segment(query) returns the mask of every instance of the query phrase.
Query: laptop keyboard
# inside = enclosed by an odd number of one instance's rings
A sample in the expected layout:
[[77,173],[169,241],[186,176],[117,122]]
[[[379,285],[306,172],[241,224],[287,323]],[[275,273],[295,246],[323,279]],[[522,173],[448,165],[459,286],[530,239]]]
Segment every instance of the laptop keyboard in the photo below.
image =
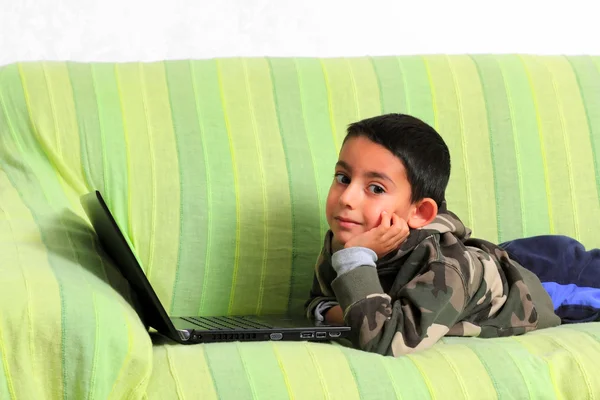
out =
[[274,327],[261,322],[242,317],[183,317],[183,319],[200,327],[207,330],[238,330],[242,329],[246,330],[267,329],[271,329]]

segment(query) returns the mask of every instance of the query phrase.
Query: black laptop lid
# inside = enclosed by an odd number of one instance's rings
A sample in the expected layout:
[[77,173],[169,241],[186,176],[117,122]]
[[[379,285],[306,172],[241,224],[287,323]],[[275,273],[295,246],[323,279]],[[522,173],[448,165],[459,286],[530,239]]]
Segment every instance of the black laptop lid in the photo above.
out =
[[122,274],[129,283],[142,308],[142,320],[146,325],[154,328],[159,332],[174,339],[180,337],[144,273],[138,260],[108,208],[99,191],[95,191],[81,197],[81,203],[93,226],[105,250],[114,261]]

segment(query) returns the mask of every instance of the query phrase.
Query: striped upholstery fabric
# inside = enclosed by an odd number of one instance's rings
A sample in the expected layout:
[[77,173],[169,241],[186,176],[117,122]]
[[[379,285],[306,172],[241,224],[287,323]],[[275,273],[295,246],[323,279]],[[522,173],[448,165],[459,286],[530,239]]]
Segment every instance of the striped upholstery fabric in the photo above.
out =
[[385,358],[334,345],[295,343],[255,343],[182,346],[150,340],[131,305],[128,288],[100,248],[80,206],[78,196],[92,189],[100,189],[133,245],[158,296],[171,315],[300,312],[311,282],[313,265],[325,231],[324,202],[333,174],[333,166],[348,123],[385,112],[407,112],[435,126],[449,145],[454,163],[447,195],[449,205],[478,236],[495,242],[551,232],[573,236],[588,246],[600,247],[595,228],[599,220],[600,138],[600,57],[500,56],[430,56],[335,59],[250,58],[146,63],[22,63],[0,68],[0,305],[1,398],[254,398],[497,398],[543,398],[600,395],[594,364],[600,355],[600,324],[565,326],[513,338],[485,340],[449,337],[429,351],[398,359]]

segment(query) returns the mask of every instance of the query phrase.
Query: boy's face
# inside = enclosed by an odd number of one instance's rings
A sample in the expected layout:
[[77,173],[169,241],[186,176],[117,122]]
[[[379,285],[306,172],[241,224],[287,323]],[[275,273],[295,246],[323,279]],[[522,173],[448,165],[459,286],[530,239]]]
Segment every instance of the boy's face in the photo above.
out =
[[326,206],[326,215],[329,226],[333,233],[336,244],[343,246],[350,238],[367,231],[379,225],[382,211],[386,211],[390,216],[395,213],[407,222],[415,211],[416,206],[411,203],[411,187],[407,179],[406,169],[400,159],[384,147],[362,136],[358,136],[347,140],[341,150],[335,169],[335,176],[329,191]]

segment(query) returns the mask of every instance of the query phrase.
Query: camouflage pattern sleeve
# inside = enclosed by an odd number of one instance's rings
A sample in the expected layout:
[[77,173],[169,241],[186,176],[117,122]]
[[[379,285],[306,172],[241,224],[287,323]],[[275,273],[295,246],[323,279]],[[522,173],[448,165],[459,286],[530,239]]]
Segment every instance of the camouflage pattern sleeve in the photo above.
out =
[[305,309],[306,317],[310,319],[315,319],[315,311],[319,305],[325,302],[331,302],[336,301],[336,297],[332,295],[326,296],[322,291],[316,273],[315,273],[309,299],[305,302]]
[[447,334],[451,327],[459,321],[467,302],[464,282],[455,266],[440,262],[431,262],[426,270],[416,276],[399,290],[397,298],[392,299],[382,288],[376,269],[371,267],[358,267],[347,273],[341,275],[333,281],[332,287],[343,310],[346,323],[352,327],[352,340],[355,347],[366,351],[395,356],[407,354],[430,347]]
[[329,244],[330,242],[330,234],[329,232],[325,239],[325,243],[321,252],[316,262],[313,282],[308,299],[305,304],[305,316],[310,319],[315,319],[315,310],[322,302],[336,301],[335,295],[331,287],[331,282],[335,279],[336,275],[331,264],[329,256],[331,252]]

